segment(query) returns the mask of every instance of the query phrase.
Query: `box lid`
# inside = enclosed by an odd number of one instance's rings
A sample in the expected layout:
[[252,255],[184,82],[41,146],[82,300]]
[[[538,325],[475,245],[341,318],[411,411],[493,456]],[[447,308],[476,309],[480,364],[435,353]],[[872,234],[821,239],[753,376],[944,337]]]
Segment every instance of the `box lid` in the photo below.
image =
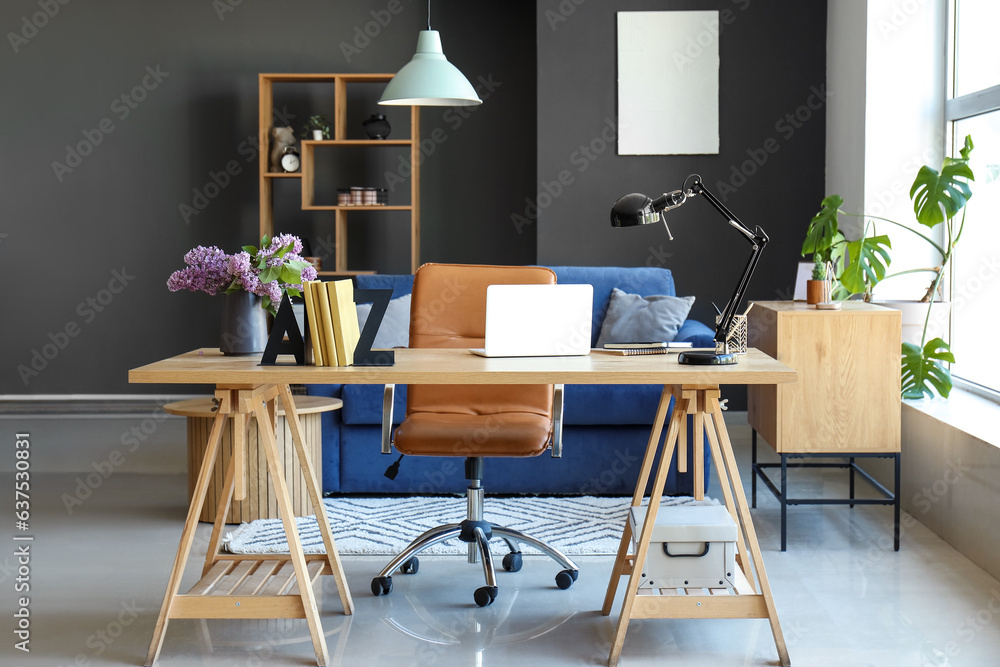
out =
[[[721,505],[688,505],[684,506],[661,506],[658,511],[651,541],[660,542],[735,542],[737,535],[736,524],[726,508]],[[633,527],[633,539],[637,540],[646,516],[646,507],[632,507],[630,513],[630,521]]]

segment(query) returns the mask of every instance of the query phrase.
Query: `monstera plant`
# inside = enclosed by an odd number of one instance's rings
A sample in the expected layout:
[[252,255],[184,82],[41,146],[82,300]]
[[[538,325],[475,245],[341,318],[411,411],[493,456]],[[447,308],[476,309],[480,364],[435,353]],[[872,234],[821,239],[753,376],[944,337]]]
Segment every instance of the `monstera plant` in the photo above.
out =
[[[967,136],[958,158],[946,157],[939,171],[926,165],[920,168],[909,192],[917,222],[931,230],[944,225],[940,244],[927,234],[889,219],[865,214],[858,216],[865,220],[864,234],[859,240],[848,241],[839,230],[838,215],[851,215],[840,209],[844,199],[837,195],[828,196],[821,202],[821,209],[810,221],[801,254],[819,254],[823,259],[834,263],[837,281],[833,291],[834,298],[842,299],[861,294],[867,302],[875,285],[886,278],[916,272],[929,272],[933,276],[921,301],[928,304],[920,344],[902,343],[902,394],[904,398],[932,397],[936,393],[947,398],[952,387],[951,374],[945,363],[954,363],[954,356],[948,343],[939,337],[926,340],[932,305],[939,294],[942,279],[964,228],[966,204],[972,196],[971,183],[975,177],[968,163],[973,146],[971,136]],[[887,275],[891,260],[891,241],[887,235],[874,233],[877,221],[888,223],[915,234],[931,245],[940,258],[939,264],[932,268],[920,268]]]

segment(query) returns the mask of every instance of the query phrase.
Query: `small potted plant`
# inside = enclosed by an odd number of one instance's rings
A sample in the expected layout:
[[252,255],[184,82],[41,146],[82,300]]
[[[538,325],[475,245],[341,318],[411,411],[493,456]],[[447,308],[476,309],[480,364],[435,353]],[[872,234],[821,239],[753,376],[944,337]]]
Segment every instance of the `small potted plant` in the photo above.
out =
[[327,140],[331,138],[331,133],[329,124],[323,116],[319,115],[313,115],[308,118],[303,128],[300,136],[305,139],[311,138],[315,140]]
[[813,256],[814,265],[812,271],[811,279],[807,281],[807,304],[814,305],[824,301],[828,298],[827,270],[826,263],[823,259],[821,253],[815,252]]

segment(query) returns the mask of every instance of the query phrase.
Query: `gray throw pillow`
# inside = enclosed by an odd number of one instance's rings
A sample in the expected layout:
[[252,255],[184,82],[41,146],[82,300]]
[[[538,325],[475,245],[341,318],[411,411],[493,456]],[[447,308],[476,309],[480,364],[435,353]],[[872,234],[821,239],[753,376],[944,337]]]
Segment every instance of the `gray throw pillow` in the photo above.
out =
[[[409,327],[411,294],[390,300],[390,301],[372,346],[375,349],[388,349],[398,347],[408,347],[408,333]],[[368,303],[356,305],[359,322],[359,328],[363,330],[370,313],[372,304]]]
[[669,342],[674,340],[680,327],[685,320],[695,300],[695,296],[679,297],[661,295],[646,297],[634,294],[628,294],[614,287],[597,343],[598,349],[606,343]]

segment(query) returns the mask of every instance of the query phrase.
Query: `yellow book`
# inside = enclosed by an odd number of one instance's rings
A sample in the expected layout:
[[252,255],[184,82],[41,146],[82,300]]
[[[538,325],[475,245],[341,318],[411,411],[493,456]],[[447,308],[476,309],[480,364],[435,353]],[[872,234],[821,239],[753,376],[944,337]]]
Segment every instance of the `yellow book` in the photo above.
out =
[[320,313],[322,354],[325,366],[340,366],[334,340],[333,320],[327,293],[327,282],[315,281],[311,283],[313,291],[313,297],[317,304]]
[[360,330],[356,307],[353,295],[353,282],[349,279],[326,282],[333,323],[335,343],[340,366],[348,366],[353,364],[354,352],[360,337]]
[[314,364],[318,366],[325,366],[323,357],[320,331],[322,326],[320,320],[320,316],[314,296],[314,291],[311,285],[311,282],[304,282],[302,292],[305,303],[306,312],[307,328],[310,336],[313,353]]

